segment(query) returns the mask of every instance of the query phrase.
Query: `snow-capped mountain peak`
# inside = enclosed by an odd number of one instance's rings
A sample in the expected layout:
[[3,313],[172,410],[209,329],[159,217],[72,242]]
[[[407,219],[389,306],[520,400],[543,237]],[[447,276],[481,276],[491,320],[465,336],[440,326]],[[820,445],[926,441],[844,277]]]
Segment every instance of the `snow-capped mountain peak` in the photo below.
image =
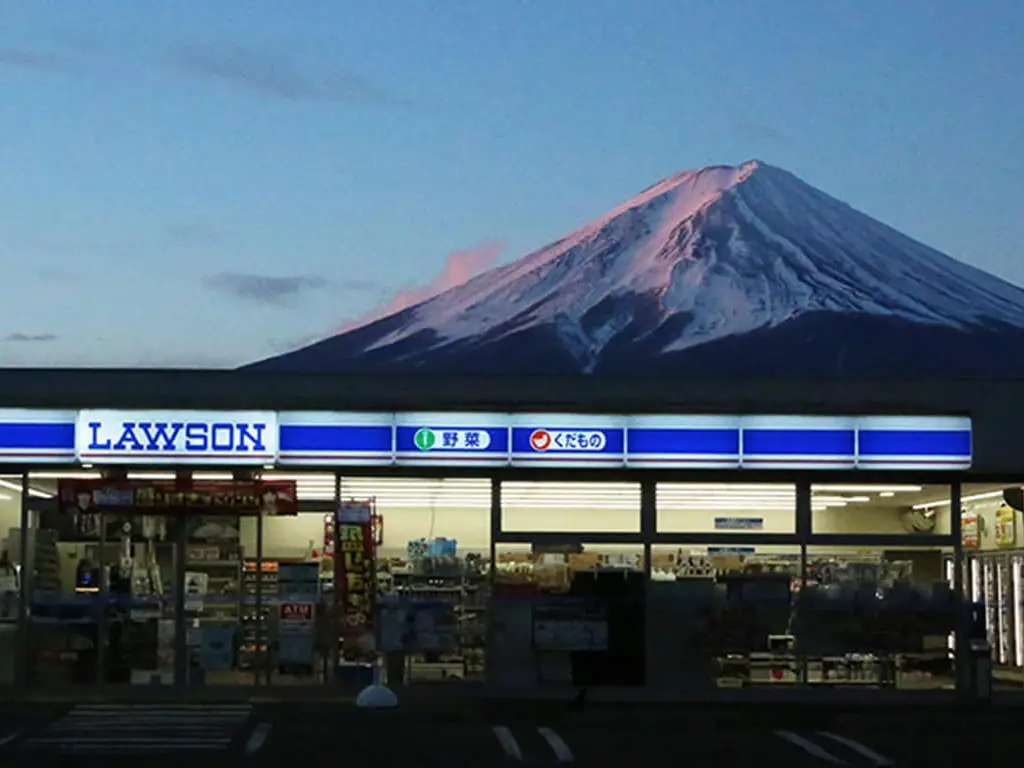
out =
[[515,348],[515,339],[531,339],[560,360],[559,365],[591,373],[632,355],[648,359],[673,357],[716,342],[783,327],[810,316],[861,317],[964,332],[980,327],[1024,327],[1024,291],[916,242],[810,186],[783,170],[753,159],[738,166],[717,165],[673,174],[548,246],[481,275],[407,310],[294,354],[303,355],[326,345],[345,350],[345,359],[386,360],[392,366],[430,367],[430,360],[463,360],[473,350]]

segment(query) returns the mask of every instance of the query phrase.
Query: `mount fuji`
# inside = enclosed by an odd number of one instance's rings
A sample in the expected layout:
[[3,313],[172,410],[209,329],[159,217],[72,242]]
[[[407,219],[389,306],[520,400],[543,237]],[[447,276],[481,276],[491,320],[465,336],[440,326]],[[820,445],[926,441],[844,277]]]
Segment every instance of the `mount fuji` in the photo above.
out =
[[923,245],[814,188],[788,172],[755,160],[736,166],[713,166],[671,175],[597,219],[548,246],[394,314],[295,351],[253,364],[250,369],[277,371],[510,375],[612,375],[907,378],[1024,375],[1024,290]]

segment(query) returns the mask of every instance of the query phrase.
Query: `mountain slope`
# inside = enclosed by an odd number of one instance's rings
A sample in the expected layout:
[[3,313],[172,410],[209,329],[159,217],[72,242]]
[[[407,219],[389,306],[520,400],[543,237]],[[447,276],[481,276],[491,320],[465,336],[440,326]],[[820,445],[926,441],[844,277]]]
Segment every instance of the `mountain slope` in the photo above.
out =
[[382,320],[253,366],[265,370],[352,371],[409,371],[451,373],[569,373],[727,375],[831,375],[984,374],[992,367],[1012,364],[1003,355],[1024,340],[1024,290],[927,248],[780,170],[753,160],[737,167],[717,166],[675,174],[555,243]]

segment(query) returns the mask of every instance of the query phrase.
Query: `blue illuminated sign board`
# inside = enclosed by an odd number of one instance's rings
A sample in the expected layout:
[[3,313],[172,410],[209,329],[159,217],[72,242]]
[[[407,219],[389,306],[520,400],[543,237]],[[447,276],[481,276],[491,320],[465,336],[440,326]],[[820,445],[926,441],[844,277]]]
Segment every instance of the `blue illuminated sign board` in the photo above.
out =
[[325,412],[283,412],[278,415],[280,433],[278,462],[282,464],[313,466],[368,466],[391,465],[394,460],[394,413]]
[[278,425],[276,412],[127,411],[84,410],[78,413],[75,431],[75,453],[82,463],[165,463],[272,464],[278,457]]
[[552,466],[569,467],[622,466],[625,459],[625,422],[622,417],[573,414],[515,414],[510,416],[511,463],[516,466]]
[[856,438],[857,422],[856,418],[804,416],[748,416],[740,419],[741,466],[765,469],[803,467],[811,469],[854,469],[856,465]]
[[972,436],[970,419],[935,416],[900,416],[896,417],[863,417],[858,420],[857,433],[857,467],[867,469],[961,469],[970,467],[972,454]]
[[343,412],[67,411],[0,410],[0,461],[12,464],[70,463],[159,465],[190,464],[313,466],[407,466],[620,467],[671,469],[797,469],[962,470],[972,466],[972,435],[970,418],[930,416],[643,415]]
[[73,463],[75,459],[75,411],[0,409],[0,462],[43,464],[50,463]]
[[461,464],[473,466],[504,465],[509,464],[509,439],[507,417],[501,414],[473,413],[401,413],[395,415],[395,462],[400,465],[457,465]]
[[626,459],[629,466],[640,468],[648,467],[688,469],[697,468],[737,468],[740,464],[741,449],[740,436],[740,417],[702,416],[635,416],[628,418]]

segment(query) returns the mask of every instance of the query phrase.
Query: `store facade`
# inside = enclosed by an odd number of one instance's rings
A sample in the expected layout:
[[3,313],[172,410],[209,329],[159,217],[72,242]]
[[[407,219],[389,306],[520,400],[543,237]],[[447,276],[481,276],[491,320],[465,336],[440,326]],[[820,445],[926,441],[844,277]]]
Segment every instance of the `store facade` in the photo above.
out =
[[[143,405],[138,391],[101,402],[85,388],[61,400],[81,408],[55,408],[36,393],[10,397],[0,415],[0,483],[17,507],[5,554],[17,593],[8,600],[9,683],[25,691],[58,686],[360,685],[367,677],[365,662],[382,652],[392,680],[475,679],[494,691],[598,687],[647,689],[660,697],[782,685],[803,689],[831,681],[906,688],[926,676],[934,689],[955,687],[950,635],[964,642],[973,628],[958,607],[971,586],[961,523],[965,483],[994,496],[1014,486],[1010,472],[979,470],[979,422],[969,409],[817,408],[704,408],[624,409],[556,408],[522,397],[409,397],[436,407],[428,411],[350,398],[303,398],[306,409],[238,408],[221,394],[205,408],[198,397],[152,391]],[[869,583],[889,607],[841,641],[821,627],[839,607],[862,614],[858,593]],[[602,679],[600,668],[632,669],[617,679]],[[413,511],[430,526],[408,528]],[[894,614],[913,615],[915,625],[893,621]],[[915,672],[896,669],[911,656]],[[295,393],[276,400],[297,405]]]

